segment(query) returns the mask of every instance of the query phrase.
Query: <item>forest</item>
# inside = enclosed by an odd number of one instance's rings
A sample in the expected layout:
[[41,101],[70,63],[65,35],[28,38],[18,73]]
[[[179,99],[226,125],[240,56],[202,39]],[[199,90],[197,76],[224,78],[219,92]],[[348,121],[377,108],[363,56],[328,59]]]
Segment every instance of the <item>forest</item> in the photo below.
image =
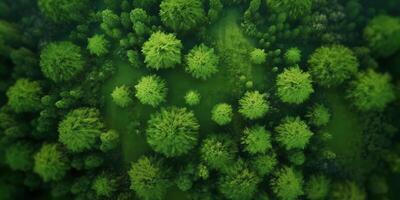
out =
[[400,0],[102,0],[0,0],[0,200],[259,200],[400,200]]

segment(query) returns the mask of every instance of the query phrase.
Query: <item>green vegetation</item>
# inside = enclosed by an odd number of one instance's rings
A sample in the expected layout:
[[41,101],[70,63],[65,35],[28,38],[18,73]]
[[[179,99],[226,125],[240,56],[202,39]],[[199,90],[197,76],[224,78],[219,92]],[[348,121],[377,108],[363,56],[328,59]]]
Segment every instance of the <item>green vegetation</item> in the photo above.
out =
[[194,113],[183,108],[170,107],[172,108],[161,109],[161,111],[151,116],[148,122],[148,128],[146,129],[147,139],[148,143],[155,151],[163,154],[167,157],[173,157],[182,155],[187,153],[196,145],[198,138],[198,132],[199,126],[197,120],[194,115]]
[[299,67],[294,67],[287,69],[277,76],[276,86],[277,84],[277,94],[283,102],[295,104],[300,104],[307,100],[314,91],[310,74],[302,71]]
[[41,69],[44,75],[48,78],[56,82],[68,81],[74,78],[83,71],[85,63],[81,54],[81,48],[78,46],[70,42],[57,42],[48,44],[42,51],[40,57],[40,63]]
[[191,200],[294,200],[298,199],[331,200],[399,199],[400,147],[399,138],[400,92],[400,2],[395,0],[382,1],[352,0],[345,1],[313,0],[106,0],[102,1],[74,0],[0,0],[0,158],[0,199],[40,199]]

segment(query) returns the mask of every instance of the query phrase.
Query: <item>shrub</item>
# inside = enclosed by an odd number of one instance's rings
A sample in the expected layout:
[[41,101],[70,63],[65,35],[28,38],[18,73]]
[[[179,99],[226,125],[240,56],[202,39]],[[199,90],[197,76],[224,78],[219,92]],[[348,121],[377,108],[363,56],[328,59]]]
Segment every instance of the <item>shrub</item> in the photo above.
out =
[[309,142],[310,139],[313,134],[310,130],[307,124],[298,117],[289,117],[285,119],[284,119],[280,125],[276,127],[275,131],[279,134],[276,136],[276,140],[284,147],[288,150],[296,148],[300,149],[304,149]]
[[98,175],[94,180],[92,186],[92,188],[95,192],[97,196],[104,197],[111,197],[111,196],[117,189],[117,180],[114,179],[106,175],[102,174],[103,175]]
[[368,25],[364,28],[364,37],[368,44],[370,48],[377,57],[387,57],[392,55],[400,49],[400,18],[397,18],[385,15],[378,15],[369,21]]
[[66,146],[67,149],[73,152],[77,153],[92,149],[95,145],[102,132],[104,126],[100,119],[100,113],[97,109],[91,108],[78,108],[68,113],[64,119],[60,123],[58,128],[59,136],[59,141]]
[[235,144],[232,140],[225,137],[210,136],[204,140],[201,146],[200,151],[201,157],[204,162],[211,168],[214,169],[223,170],[227,167],[232,163],[235,156],[236,150]]
[[301,53],[300,49],[299,49],[295,47],[293,48],[288,49],[286,53],[285,52],[284,56],[286,63],[291,64],[296,64],[300,62],[301,60]]
[[331,115],[328,109],[324,105],[320,104],[316,104],[310,108],[306,115],[306,116],[309,120],[309,123],[316,126],[324,126],[328,124],[330,120],[331,116]]
[[285,69],[284,72],[278,75],[276,83],[277,87],[277,94],[283,102],[295,104],[300,104],[307,100],[314,91],[311,78],[309,73],[302,71],[298,66],[287,69]]
[[271,181],[271,186],[273,191],[278,198],[282,200],[291,200],[296,199],[304,193],[303,190],[302,186],[303,182],[303,178],[301,174],[293,169],[294,168],[287,167],[283,167],[275,173],[274,177]]
[[38,152],[34,156],[34,172],[38,174],[45,182],[52,181],[57,181],[63,179],[66,174],[69,168],[66,157],[60,149],[57,144],[44,144]]
[[87,48],[89,50],[90,54],[98,56],[102,56],[108,53],[110,51],[108,50],[109,42],[105,39],[104,35],[94,35],[94,36],[88,39],[88,43]]
[[346,47],[338,45],[330,46],[329,47],[325,46],[318,48],[310,57],[308,61],[311,74],[316,82],[322,86],[326,87],[330,87],[339,85],[356,73],[358,69],[359,65],[357,59],[352,51]]
[[148,127],[146,131],[147,135],[147,141],[154,150],[168,157],[173,157],[182,155],[187,153],[196,145],[198,138],[199,123],[195,117],[193,112],[189,111],[185,108],[169,107],[171,108],[161,109],[161,111],[156,113],[151,116],[148,122]]
[[254,49],[250,54],[250,59],[253,64],[264,64],[266,61],[267,54],[265,53],[264,49]]
[[187,105],[188,104],[190,106],[194,106],[199,104],[201,99],[201,96],[199,92],[194,90],[191,90],[187,92],[184,98]]
[[123,108],[127,107],[128,105],[132,103],[132,100],[130,96],[130,92],[128,87],[124,85],[120,86],[116,86],[111,95],[114,103]]
[[266,99],[266,94],[262,94],[257,91],[254,91],[250,92],[246,92],[243,97],[239,100],[239,113],[240,113],[245,117],[249,119],[255,119],[262,118],[269,110],[269,103]]
[[212,120],[218,124],[219,125],[225,125],[231,122],[232,121],[233,113],[232,106],[228,104],[224,103],[221,103],[214,106],[211,112],[212,116]]
[[181,64],[181,50],[183,46],[180,40],[177,39],[174,34],[169,34],[161,32],[157,32],[152,34],[148,41],[145,42],[142,48],[143,55],[144,53],[146,66],[149,68],[158,70],[163,69],[174,68],[176,65]]
[[187,31],[197,27],[200,23],[204,22],[206,17],[205,12],[203,8],[201,0],[163,0],[160,5],[160,13],[161,21],[168,27],[176,31]]
[[189,53],[186,57],[186,62],[187,64],[185,70],[191,74],[194,78],[206,80],[207,79],[214,74],[218,72],[218,68],[219,60],[218,56],[214,53],[214,49],[208,47],[203,44],[200,45],[195,47],[189,52]]
[[389,74],[381,74],[376,72],[372,70],[367,70],[369,71],[359,73],[356,79],[351,82],[350,87],[348,91],[348,96],[352,101],[356,108],[362,111],[379,110],[383,110],[387,104],[391,102],[395,99],[394,88],[391,83],[391,78]]
[[84,59],[82,58],[81,51],[80,47],[70,42],[55,42],[47,45],[42,51],[40,57],[40,65],[44,76],[56,82],[68,81],[72,79],[82,72],[84,68]]
[[59,23],[73,21],[77,21],[82,20],[83,14],[89,2],[86,0],[38,0],[38,6],[41,12],[48,18],[54,22]]
[[147,157],[143,157],[139,159],[139,160],[132,164],[131,168],[128,173],[130,180],[131,184],[130,188],[135,191],[137,195],[141,198],[145,200],[161,199],[165,196],[168,186],[169,186],[168,181],[166,178],[166,169],[162,168],[162,163],[153,159]]
[[27,143],[21,142],[17,142],[8,147],[5,152],[5,162],[12,170],[27,171],[32,169],[33,165],[33,156],[34,150],[33,146]]
[[312,6],[313,2],[312,0],[266,0],[268,8],[277,13],[286,13],[290,18],[295,19],[310,13],[311,11]]
[[250,128],[246,128],[244,131],[244,135],[242,137],[242,143],[244,146],[244,150],[251,154],[264,153],[272,148],[271,141],[271,133],[264,129],[266,128],[261,126],[257,125]]
[[38,82],[34,81],[31,81],[27,79],[18,79],[13,86],[10,87],[6,93],[6,94],[8,98],[8,103],[13,110],[18,113],[36,111],[40,109],[41,107],[41,103],[42,89]]
[[135,85],[136,93],[135,95],[139,100],[142,104],[149,105],[153,107],[157,107],[160,103],[164,102],[168,91],[166,87],[165,81],[159,77],[155,75],[147,75],[149,76],[145,76],[140,79],[137,85]]
[[322,200],[327,198],[330,188],[330,180],[323,175],[312,175],[307,182],[305,186],[305,192],[308,199],[313,200]]

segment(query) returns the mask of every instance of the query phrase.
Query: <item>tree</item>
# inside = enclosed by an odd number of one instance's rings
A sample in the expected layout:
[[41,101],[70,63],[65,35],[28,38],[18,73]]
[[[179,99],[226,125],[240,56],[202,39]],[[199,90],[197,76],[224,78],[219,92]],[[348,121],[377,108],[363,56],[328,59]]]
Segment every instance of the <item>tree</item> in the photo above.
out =
[[358,69],[359,65],[358,61],[354,54],[351,50],[346,47],[338,45],[331,46],[324,46],[317,49],[310,57],[308,61],[309,67],[310,72],[316,82],[322,86],[326,87],[330,87],[339,85],[356,73]]
[[324,126],[328,124],[330,120],[331,116],[331,115],[328,109],[324,105],[320,104],[314,104],[309,110],[306,115],[310,124],[317,126]]
[[110,131],[104,132],[100,135],[100,139],[101,143],[100,148],[101,151],[106,152],[116,148],[118,145],[120,141],[120,137],[118,133],[117,132],[113,130],[108,130]]
[[282,200],[292,200],[296,199],[304,193],[303,190],[303,179],[302,174],[296,171],[292,168],[284,166],[284,167],[280,169],[274,174],[274,178],[271,181],[271,186],[273,191],[278,198]]
[[161,199],[165,196],[167,189],[169,185],[167,178],[166,179],[167,172],[160,161],[157,161],[153,158],[143,157],[139,159],[139,160],[132,164],[131,168],[128,173],[130,178],[131,184],[130,188],[135,191],[137,195],[141,198],[145,200]]
[[269,103],[266,99],[266,94],[262,94],[258,91],[253,91],[251,92],[246,92],[243,97],[239,100],[239,113],[240,113],[245,117],[249,119],[256,119],[261,118],[268,112],[270,107]]
[[42,51],[40,57],[40,65],[44,76],[56,82],[68,81],[72,79],[82,72],[84,68],[85,62],[81,55],[81,51],[80,47],[70,42],[55,42],[47,45]]
[[116,180],[109,176],[105,174],[100,174],[102,175],[98,175],[94,180],[92,186],[92,188],[95,192],[97,196],[102,197],[111,197],[112,194],[117,191],[117,180]]
[[108,49],[109,45],[109,41],[105,39],[104,35],[99,35],[97,34],[88,39],[88,43],[87,48],[89,50],[90,54],[98,56],[102,56],[108,53],[109,51]]
[[250,54],[250,59],[253,64],[264,64],[266,62],[267,54],[266,54],[264,49],[254,49]]
[[308,199],[313,200],[322,200],[327,198],[330,188],[330,180],[323,175],[312,175],[307,182],[304,189],[305,191],[305,193]]
[[231,122],[232,120],[233,114],[233,110],[231,105],[225,103],[221,103],[214,106],[211,112],[212,116],[212,120],[218,124],[219,125],[225,125]]
[[113,38],[117,39],[122,37],[122,32],[120,29],[121,24],[121,20],[119,16],[111,10],[110,9],[106,9],[100,12],[101,19],[101,23],[100,26],[103,31],[109,36]]
[[11,144],[11,146],[6,149],[5,154],[5,162],[12,170],[27,171],[31,170],[33,166],[33,158],[34,148],[31,144],[24,142],[16,142],[18,143]]
[[38,6],[41,12],[48,18],[54,22],[59,23],[74,21],[78,21],[82,20],[84,14],[88,4],[88,0],[38,0]]
[[197,27],[199,25],[204,22],[206,18],[204,9],[201,0],[163,0],[160,5],[160,13],[161,21],[168,27],[172,29],[177,32],[182,31],[187,31]]
[[236,147],[234,142],[230,139],[226,137],[215,136],[211,136],[205,139],[204,139],[200,149],[201,158],[209,167],[213,169],[222,170],[222,171],[232,163],[234,159],[236,151]]
[[376,57],[387,57],[392,55],[400,49],[400,18],[397,18],[385,15],[378,15],[369,21],[367,25],[364,30],[364,38],[367,42],[368,45],[373,52]]
[[309,142],[310,139],[313,134],[309,128],[307,124],[298,117],[288,117],[284,119],[280,125],[276,127],[276,131],[278,135],[277,134],[276,139],[286,150],[297,149],[304,149]]
[[18,79],[13,86],[10,87],[6,93],[6,94],[8,98],[8,103],[13,110],[18,113],[26,112],[37,111],[41,108],[42,89],[39,83],[35,81],[31,81],[27,79]]
[[270,9],[276,13],[285,13],[292,19],[298,19],[298,18],[308,14],[311,12],[313,1],[311,0],[267,0],[267,5],[269,9]]
[[373,70],[368,70],[365,72],[360,72],[355,80],[351,81],[350,87],[348,91],[348,97],[352,100],[353,104],[357,108],[362,111],[378,110],[382,110],[391,102],[395,99],[394,87],[391,83],[391,78],[389,74],[382,74],[378,73]]
[[330,196],[332,200],[365,200],[366,198],[366,194],[364,190],[358,186],[355,182],[349,181],[344,181],[342,182],[338,182],[333,184],[331,189]]
[[259,182],[261,182],[261,178],[259,177],[252,171],[246,167],[243,161],[240,160],[232,166],[230,166],[228,171],[220,178],[219,183],[219,189],[222,194],[228,199],[235,200],[251,200],[255,193],[256,193]]
[[189,73],[195,78],[205,80],[207,79],[214,74],[218,72],[218,68],[219,60],[218,56],[215,53],[213,48],[210,48],[203,44],[194,47],[189,53],[186,57],[186,65],[185,70]]
[[66,174],[69,168],[67,161],[66,155],[62,152],[57,144],[44,144],[38,152],[34,156],[34,169],[33,167],[34,172],[38,174],[45,182],[52,181],[57,181],[62,179]]
[[272,148],[271,141],[271,134],[269,131],[265,130],[265,127],[257,125],[254,126],[250,128],[246,128],[242,137],[242,143],[244,146],[244,150],[251,154],[264,153]]
[[59,136],[59,141],[66,146],[67,149],[73,152],[79,153],[87,150],[91,150],[95,145],[102,132],[104,125],[100,119],[100,114],[99,110],[92,108],[79,108],[69,112],[64,119],[60,123],[58,128]]
[[132,103],[132,100],[130,96],[130,92],[128,87],[124,85],[120,86],[115,87],[111,95],[114,103],[123,108],[127,107],[128,105]]
[[139,81],[137,85],[135,85],[136,93],[135,95],[142,104],[149,105],[153,107],[157,107],[160,103],[164,102],[168,91],[166,87],[165,81],[156,75],[149,75],[147,76],[143,76]]
[[152,148],[157,152],[161,153],[167,157],[173,157],[180,156],[189,152],[196,144],[198,139],[198,135],[199,125],[197,120],[193,112],[189,111],[185,108],[170,107],[168,108],[163,108],[158,112],[152,115],[148,122],[148,126],[146,130],[147,137],[147,141]]
[[158,70],[163,69],[174,68],[176,65],[181,64],[181,50],[183,46],[180,40],[177,39],[174,34],[169,34],[161,32],[155,32],[150,36],[149,40],[145,42],[142,48],[143,55],[144,53],[146,66],[149,68]]
[[251,163],[258,175],[262,177],[271,173],[278,163],[275,152],[270,154],[262,154],[258,155],[252,159]]
[[201,99],[201,96],[199,92],[195,90],[191,90],[187,92],[184,98],[187,105],[188,104],[190,106],[194,106],[199,104]]
[[300,49],[299,49],[295,47],[293,48],[289,48],[284,55],[284,60],[285,58],[286,63],[291,64],[291,65],[299,63],[301,60],[301,53]]
[[285,69],[282,73],[278,75],[276,82],[277,88],[277,94],[283,102],[288,103],[296,104],[300,104],[307,100],[314,91],[310,74],[301,70],[298,66],[287,69]]

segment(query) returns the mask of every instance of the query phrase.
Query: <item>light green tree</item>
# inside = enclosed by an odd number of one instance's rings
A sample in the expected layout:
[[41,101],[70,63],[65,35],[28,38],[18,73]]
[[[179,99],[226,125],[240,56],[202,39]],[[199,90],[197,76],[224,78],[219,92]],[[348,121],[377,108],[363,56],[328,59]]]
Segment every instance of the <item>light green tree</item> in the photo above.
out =
[[301,50],[299,48],[293,47],[294,48],[289,48],[284,55],[284,60],[285,58],[286,63],[293,65],[294,64],[298,64],[301,60]]
[[282,121],[280,125],[276,127],[275,131],[277,132],[276,140],[287,150],[296,149],[296,148],[300,149],[304,149],[309,142],[310,139],[313,134],[309,128],[307,124],[298,117],[287,117]]
[[250,59],[252,63],[257,64],[264,64],[266,62],[267,54],[266,54],[264,49],[254,49],[250,54]]
[[328,109],[324,105],[320,104],[315,104],[309,109],[306,115],[310,124],[317,126],[324,126],[328,124],[330,120],[331,116],[331,115]]
[[108,53],[109,51],[108,46],[109,48],[109,44],[108,40],[105,39],[104,35],[95,35],[88,39],[88,43],[87,48],[89,50],[90,54],[98,56],[102,56]]
[[52,181],[57,181],[63,179],[66,174],[69,168],[67,161],[66,155],[62,152],[57,144],[44,144],[38,152],[34,156],[34,166],[33,171],[39,175],[45,182]]
[[233,110],[231,105],[224,103],[220,103],[216,105],[215,105],[212,110],[211,112],[212,118],[212,120],[218,124],[219,125],[225,125],[231,122],[232,120],[233,114]]
[[187,31],[195,28],[199,25],[204,22],[206,18],[204,9],[201,0],[163,0],[160,5],[160,13],[161,21],[168,27],[176,31]]
[[276,82],[277,88],[277,94],[283,102],[295,104],[300,104],[307,100],[314,91],[310,74],[301,70],[298,66],[296,66],[288,69],[285,69],[282,73],[278,75]]
[[265,127],[257,125],[254,126],[249,128],[245,128],[241,141],[244,146],[244,150],[251,154],[264,153],[265,153],[272,148],[271,141],[271,133],[265,129]]
[[249,119],[255,119],[262,118],[268,112],[270,107],[269,103],[266,98],[266,94],[262,94],[258,91],[253,91],[251,92],[246,92],[243,97],[239,100],[239,113],[240,113],[245,117]]
[[188,104],[190,106],[194,106],[199,104],[201,99],[201,96],[199,92],[195,90],[190,90],[185,94],[184,98],[187,105]]
[[304,194],[303,189],[303,179],[302,174],[296,171],[292,168],[284,166],[284,167],[278,170],[275,174],[273,179],[271,179],[271,186],[273,191],[278,198],[278,199],[285,200],[293,200]]
[[91,187],[95,192],[97,196],[102,197],[106,197],[110,198],[111,197],[113,193],[117,191],[117,185],[118,187],[117,181],[108,175],[104,174],[100,174],[102,175],[98,175],[94,180]]
[[194,47],[189,53],[186,57],[186,65],[185,70],[189,73],[195,78],[206,80],[207,79],[214,74],[218,72],[218,68],[219,60],[218,56],[215,53],[213,48],[210,48],[203,44]]
[[234,159],[236,151],[236,147],[233,141],[230,139],[226,137],[216,136],[211,136],[203,140],[200,150],[201,157],[204,162],[211,168],[213,169],[222,170],[222,171],[232,163]]
[[156,75],[149,75],[147,76],[143,76],[139,81],[137,85],[135,85],[136,93],[135,95],[142,104],[149,105],[153,107],[155,107],[165,101],[167,95],[167,91],[168,91],[166,87],[165,81],[158,76]]
[[123,86],[119,86],[115,87],[111,95],[114,102],[114,103],[123,108],[128,106],[128,105],[132,103],[132,100],[130,96],[130,91],[128,87],[125,85],[121,85]]

